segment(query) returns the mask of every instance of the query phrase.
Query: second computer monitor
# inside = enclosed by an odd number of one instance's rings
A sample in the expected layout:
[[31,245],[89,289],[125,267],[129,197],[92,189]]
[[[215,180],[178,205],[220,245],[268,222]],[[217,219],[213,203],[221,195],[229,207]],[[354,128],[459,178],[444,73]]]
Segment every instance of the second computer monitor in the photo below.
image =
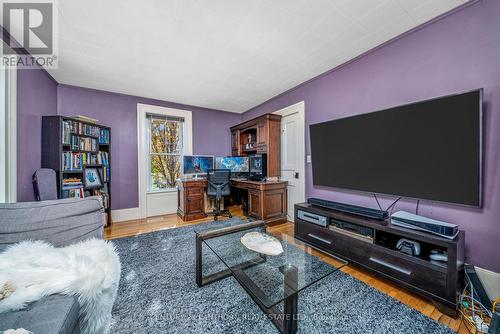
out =
[[230,169],[232,173],[236,174],[249,173],[249,157],[216,157],[215,162],[215,169]]
[[266,162],[265,155],[253,155],[249,157],[249,170],[250,174],[266,176]]

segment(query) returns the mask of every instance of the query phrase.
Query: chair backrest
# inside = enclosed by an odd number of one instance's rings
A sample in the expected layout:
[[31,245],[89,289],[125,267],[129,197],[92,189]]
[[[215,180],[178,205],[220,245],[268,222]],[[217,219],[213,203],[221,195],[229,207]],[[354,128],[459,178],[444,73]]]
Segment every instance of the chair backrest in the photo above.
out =
[[32,180],[35,194],[36,200],[40,201],[51,200],[55,200],[58,198],[57,187],[57,180],[55,171],[51,169],[45,168],[41,168],[34,172]]
[[230,173],[231,173],[229,169],[208,169],[207,174],[207,179],[208,183],[207,190],[207,194],[211,196],[217,196],[218,188],[220,192],[220,196],[226,196],[230,195]]
[[104,223],[102,200],[100,197],[94,196],[81,199],[72,198],[39,202],[23,202],[8,204],[0,203],[0,253],[10,245],[25,240],[44,240],[58,247],[65,246],[94,237],[102,239]]

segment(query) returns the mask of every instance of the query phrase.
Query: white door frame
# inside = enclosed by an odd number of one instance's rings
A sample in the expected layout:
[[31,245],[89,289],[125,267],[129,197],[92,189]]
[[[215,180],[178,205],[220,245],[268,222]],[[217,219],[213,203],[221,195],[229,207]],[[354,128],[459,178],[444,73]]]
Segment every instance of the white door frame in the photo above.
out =
[[[3,138],[0,141],[0,202],[13,203],[17,201],[17,67],[9,67],[11,68],[0,69],[1,73],[0,84],[0,100],[2,103],[0,114],[0,134]],[[1,41],[3,50],[10,47]]]
[[[148,217],[148,211],[147,202],[148,198],[147,183],[147,157],[148,143],[146,139],[146,114],[148,113],[180,117],[184,118],[183,149],[183,154],[188,155],[192,155],[192,111],[186,110],[176,109],[152,105],[137,103],[138,149],[138,174],[139,208],[140,219]],[[171,197],[175,196],[175,200],[177,200],[177,192],[167,191],[164,196]],[[149,194],[155,197],[160,193],[157,192]]]
[[299,164],[299,172],[301,176],[301,182],[298,182],[299,186],[297,187],[299,192],[298,197],[299,202],[306,202],[306,183],[305,166],[306,164],[305,147],[305,101],[302,101],[284,108],[277,111],[273,112],[273,114],[277,114],[282,116],[282,117],[297,113],[298,113],[299,117],[299,129],[298,127],[299,142],[303,144],[297,147],[298,156],[302,157],[303,163]]

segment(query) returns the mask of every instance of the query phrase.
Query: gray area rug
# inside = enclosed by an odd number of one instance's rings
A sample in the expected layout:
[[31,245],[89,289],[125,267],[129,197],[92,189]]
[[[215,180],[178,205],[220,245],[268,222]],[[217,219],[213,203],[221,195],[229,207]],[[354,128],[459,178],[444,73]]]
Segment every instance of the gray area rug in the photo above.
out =
[[[122,263],[122,275],[117,299],[114,306],[111,333],[275,333],[279,333],[260,309],[232,277],[201,288],[195,284],[195,229],[214,228],[214,222],[200,225],[161,231],[112,241],[117,247]],[[360,281],[344,273],[337,271],[299,294],[299,333],[455,333],[448,328]],[[218,271],[224,267],[208,249],[204,254],[205,266],[208,272]],[[239,223],[239,218],[233,218],[229,223]]]

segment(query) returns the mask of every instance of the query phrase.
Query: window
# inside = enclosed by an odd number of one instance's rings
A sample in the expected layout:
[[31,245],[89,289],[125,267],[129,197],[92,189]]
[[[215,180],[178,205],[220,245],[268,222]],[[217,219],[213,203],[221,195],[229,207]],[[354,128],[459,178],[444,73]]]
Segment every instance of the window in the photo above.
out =
[[163,115],[147,114],[148,134],[149,139],[148,156],[148,192],[152,192],[163,191],[176,188],[176,181],[181,175],[181,164],[184,151],[183,139],[184,133],[184,118]]

